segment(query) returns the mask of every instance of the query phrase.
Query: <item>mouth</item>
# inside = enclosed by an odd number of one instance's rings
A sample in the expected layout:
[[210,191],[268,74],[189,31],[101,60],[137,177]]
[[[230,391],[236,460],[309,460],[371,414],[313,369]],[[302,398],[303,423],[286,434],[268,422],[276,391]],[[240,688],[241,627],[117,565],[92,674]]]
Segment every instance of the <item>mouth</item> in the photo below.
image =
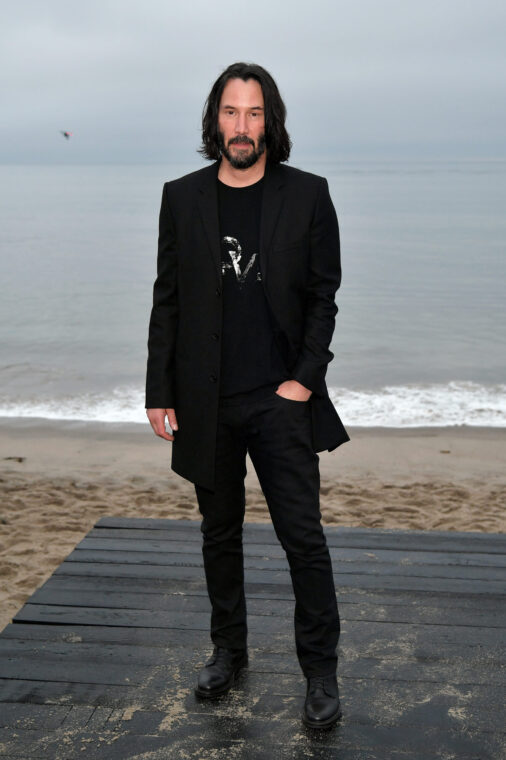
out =
[[246,140],[233,140],[229,142],[230,147],[235,147],[239,149],[245,149],[252,146],[254,147],[253,142],[249,140],[245,141]]

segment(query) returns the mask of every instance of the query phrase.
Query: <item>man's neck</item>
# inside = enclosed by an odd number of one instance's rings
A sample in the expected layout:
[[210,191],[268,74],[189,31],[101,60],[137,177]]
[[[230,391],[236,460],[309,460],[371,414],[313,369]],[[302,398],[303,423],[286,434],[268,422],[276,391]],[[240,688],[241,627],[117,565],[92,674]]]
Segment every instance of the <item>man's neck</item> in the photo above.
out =
[[256,162],[255,164],[247,169],[235,169],[224,155],[222,157],[218,173],[218,179],[225,184],[234,187],[245,187],[253,184],[259,181],[264,176],[266,163],[266,154],[264,153]]

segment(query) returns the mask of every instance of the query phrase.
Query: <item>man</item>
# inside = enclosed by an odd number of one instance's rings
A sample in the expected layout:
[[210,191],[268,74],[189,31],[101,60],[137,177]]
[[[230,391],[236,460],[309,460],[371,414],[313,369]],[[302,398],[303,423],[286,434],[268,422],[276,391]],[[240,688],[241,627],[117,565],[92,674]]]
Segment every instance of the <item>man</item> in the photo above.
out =
[[294,619],[297,656],[308,683],[302,720],[311,727],[329,727],[341,716],[336,675],[339,620],[330,558],[320,520],[318,451],[334,449],[349,438],[328,396],[325,378],[337,308],[333,300],[341,278],[338,224],[325,179],[281,164],[289,158],[291,143],[285,128],[286,110],[274,80],[266,70],[254,64],[236,63],[227,68],[214,84],[204,109],[202,154],[214,164],[164,185],[160,215],[158,267],[149,332],[146,395],[147,415],[156,435],[172,442],[172,470],[193,482],[202,518],[203,555],[207,586],[212,608],[211,635],[215,650],[198,677],[196,695],[211,698],[229,691],[239,670],[247,664],[247,629],[243,574],[242,532],[245,507],[246,452],[251,456],[277,535],[287,554],[296,603]]

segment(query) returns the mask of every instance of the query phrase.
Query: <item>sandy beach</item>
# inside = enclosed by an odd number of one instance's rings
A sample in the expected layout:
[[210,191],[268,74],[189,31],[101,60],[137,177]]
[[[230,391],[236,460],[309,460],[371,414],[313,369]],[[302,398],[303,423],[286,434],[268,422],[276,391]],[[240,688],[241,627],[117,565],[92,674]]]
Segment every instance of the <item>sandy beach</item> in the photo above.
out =
[[[0,423],[0,555],[1,599],[0,631],[25,601],[52,573],[101,516],[114,515],[144,517],[200,519],[192,485],[170,471],[170,444],[156,437],[148,425],[89,423],[4,418]],[[506,428],[441,427],[437,428],[350,428],[351,441],[333,452],[321,454],[321,510],[324,524],[382,528],[502,532],[506,531]],[[269,521],[269,516],[253,467],[248,463],[246,520]]]

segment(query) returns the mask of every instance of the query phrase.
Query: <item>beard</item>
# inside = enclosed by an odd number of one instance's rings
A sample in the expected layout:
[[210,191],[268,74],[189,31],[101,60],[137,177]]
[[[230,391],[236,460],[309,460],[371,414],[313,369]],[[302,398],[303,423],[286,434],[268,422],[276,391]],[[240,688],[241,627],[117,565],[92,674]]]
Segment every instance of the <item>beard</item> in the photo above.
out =
[[[221,152],[227,159],[234,169],[247,169],[254,165],[265,151],[266,145],[265,134],[261,134],[258,139],[258,143],[256,147],[254,141],[250,138],[245,136],[232,138],[226,147],[225,143],[223,133],[219,132],[219,147]],[[237,154],[232,154],[228,147],[232,145],[242,145],[252,145],[254,150],[241,152]]]

